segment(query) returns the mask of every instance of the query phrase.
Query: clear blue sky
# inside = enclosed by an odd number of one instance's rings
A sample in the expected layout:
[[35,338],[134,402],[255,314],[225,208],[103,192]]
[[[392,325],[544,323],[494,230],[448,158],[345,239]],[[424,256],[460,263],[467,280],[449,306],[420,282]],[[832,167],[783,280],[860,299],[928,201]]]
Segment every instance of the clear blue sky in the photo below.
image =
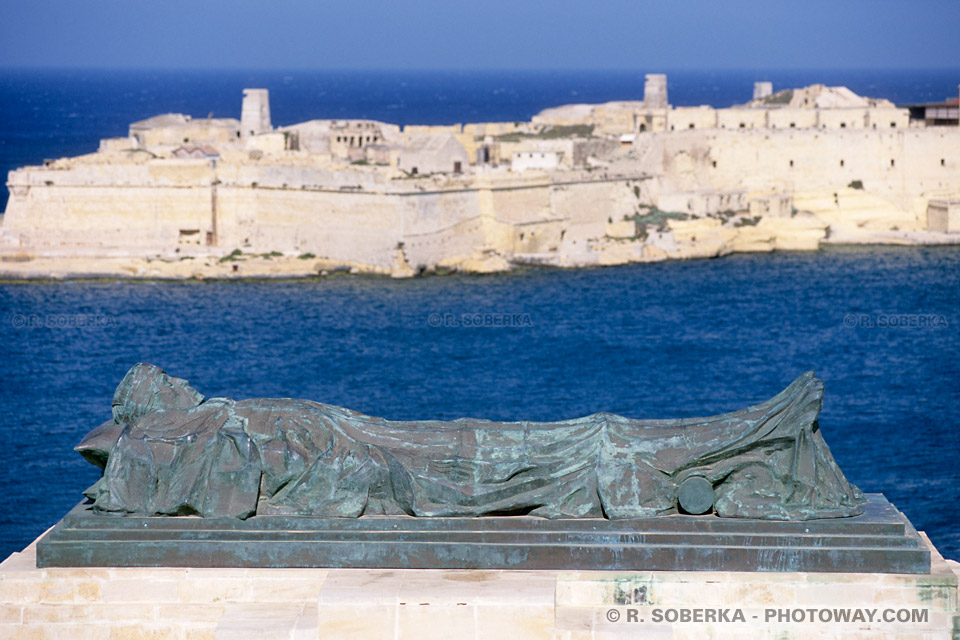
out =
[[656,0],[423,0],[416,2],[388,0],[0,0],[0,67],[315,69],[687,69],[819,69],[960,68],[960,0]]

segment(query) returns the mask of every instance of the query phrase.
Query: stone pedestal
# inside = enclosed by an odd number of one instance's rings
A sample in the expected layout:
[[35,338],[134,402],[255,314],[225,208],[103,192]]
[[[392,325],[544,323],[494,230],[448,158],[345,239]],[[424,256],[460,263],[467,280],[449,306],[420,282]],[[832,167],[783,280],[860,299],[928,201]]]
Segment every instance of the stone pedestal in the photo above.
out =
[[908,519],[880,494],[868,494],[860,516],[800,521],[755,520],[678,514],[634,519],[569,518],[549,519],[525,516],[449,517],[375,516],[340,518],[306,516],[256,516],[243,520],[232,518],[114,516],[95,513],[88,502],[78,504],[36,544],[39,567],[120,567],[454,569],[618,571],[709,571],[929,574],[931,555]]
[[[931,557],[931,574],[761,572],[425,570],[408,569],[36,568],[35,544],[0,564],[0,638],[113,639],[137,638],[290,640],[403,638],[456,640],[487,639],[720,638],[952,638],[958,634],[957,581],[960,564],[943,560],[922,533]],[[923,620],[899,623],[881,620],[885,611],[922,612]],[[874,621],[858,621],[857,617],[873,611]],[[836,622],[837,615],[854,618],[849,622]],[[826,610],[832,620],[820,620]]]

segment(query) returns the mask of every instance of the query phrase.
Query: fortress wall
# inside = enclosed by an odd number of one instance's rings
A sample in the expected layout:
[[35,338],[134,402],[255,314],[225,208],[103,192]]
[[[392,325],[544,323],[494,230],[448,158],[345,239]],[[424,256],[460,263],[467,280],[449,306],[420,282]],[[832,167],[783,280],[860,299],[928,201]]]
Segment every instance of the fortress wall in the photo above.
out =
[[858,128],[864,128],[868,127],[867,118],[867,109],[852,108],[850,109],[826,109],[818,111],[818,117],[819,127],[829,129]]
[[118,162],[90,163],[77,164],[66,168],[58,167],[45,168],[37,167],[28,167],[10,172],[8,180],[12,187],[21,186],[104,186],[152,184],[166,186],[190,186],[209,183],[213,174],[208,160],[156,160],[149,163]]
[[[649,165],[642,165],[641,169],[646,173],[658,176],[663,191],[692,191],[709,187],[709,170],[711,166],[710,134],[703,134],[688,130],[683,132],[666,134],[654,134],[652,141],[652,149],[647,149],[641,156],[641,162],[653,162]],[[661,146],[661,152],[657,152],[657,146]]]
[[818,116],[817,111],[812,109],[782,108],[768,110],[767,125],[770,128],[781,129],[808,129],[817,128],[818,122]]
[[219,245],[225,249],[238,248],[257,253],[267,253],[271,251],[311,253],[319,257],[367,264],[388,269],[392,264],[393,252],[400,238],[399,216],[396,195],[324,192],[222,186],[218,193],[218,213]]
[[454,124],[452,125],[405,125],[401,131],[405,134],[458,134],[463,132],[463,124]]
[[220,171],[222,182],[232,182],[242,185],[256,185],[261,187],[303,189],[327,189],[338,190],[342,189],[383,190],[386,182],[382,176],[372,172],[358,171],[345,168],[334,170],[305,166],[258,164],[250,163]]
[[665,190],[688,191],[706,188],[730,190],[741,189],[757,191],[802,191],[837,190],[859,179],[866,190],[881,194],[903,207],[911,207],[915,198],[927,192],[948,192],[960,189],[960,129],[857,129],[840,131],[788,130],[682,132],[644,136],[642,169],[653,174],[662,169],[661,181]]
[[496,136],[515,132],[520,130],[522,123],[518,122],[489,122],[487,123],[468,123],[463,125],[462,132],[467,135],[474,136]]
[[670,128],[674,130],[716,128],[717,120],[717,111],[710,107],[706,106],[700,107],[677,107],[668,112],[668,123]]
[[430,193],[397,196],[402,217],[400,235],[407,261],[414,269],[437,264],[451,258],[469,256],[486,245],[478,191],[465,191]]
[[876,129],[909,128],[909,110],[898,108],[871,108],[867,110],[867,121],[870,127]]
[[177,245],[181,229],[197,230],[201,236],[210,228],[211,197],[210,188],[150,187],[119,186],[113,187],[91,186],[44,186],[32,188],[23,196],[10,198],[4,220],[4,228],[19,236],[22,245],[37,248],[76,247],[110,247],[137,250],[156,250]]
[[619,181],[569,184],[553,186],[550,192],[550,206],[553,216],[566,219],[566,231],[563,240],[572,244],[582,245],[588,240],[605,237],[608,221],[616,222],[636,213],[637,199],[633,192],[634,181],[624,180]]
[[767,109],[756,109],[732,108],[717,110],[717,122],[716,127],[722,129],[761,129],[766,128]]
[[204,120],[192,120],[185,124],[152,128],[139,130],[131,129],[131,136],[135,135],[143,146],[176,145],[187,143],[211,143],[215,144],[233,142],[238,140],[239,122],[223,124]]
[[614,182],[575,182],[555,186],[545,173],[539,181],[514,176],[483,189],[468,181],[464,189],[412,191],[423,182],[390,182],[360,171],[335,172],[308,167],[280,167],[255,163],[214,167],[208,160],[154,161],[138,165],[80,164],[68,169],[34,168],[11,173],[11,197],[4,226],[24,246],[40,249],[116,248],[133,254],[156,253],[170,254],[186,245],[224,253],[237,248],[248,253],[288,252],[311,253],[319,257],[365,264],[388,270],[393,266],[397,247],[403,243],[407,261],[416,268],[471,255],[482,248],[508,253],[518,250],[533,252],[555,250],[565,231],[586,238],[602,237],[608,218],[632,214],[638,201],[626,179]]
[[[592,115],[591,122],[595,125],[596,129],[594,133],[601,134],[618,135],[635,131],[638,125],[639,117],[638,112],[632,109],[624,109],[620,108],[608,109],[602,106],[598,106]],[[573,125],[582,124],[582,122],[572,122]]]
[[542,185],[492,190],[490,204],[492,214],[500,220],[513,223],[522,223],[554,217],[555,213],[552,209],[551,188],[545,180]]

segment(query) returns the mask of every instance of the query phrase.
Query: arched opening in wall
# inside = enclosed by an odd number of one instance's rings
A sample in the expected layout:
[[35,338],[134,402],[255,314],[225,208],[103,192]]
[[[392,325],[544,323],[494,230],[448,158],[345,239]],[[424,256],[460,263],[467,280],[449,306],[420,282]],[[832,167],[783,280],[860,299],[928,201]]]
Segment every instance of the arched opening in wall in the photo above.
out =
[[675,126],[673,125],[671,125],[670,129],[673,130],[675,130]]
[[524,241],[525,237],[525,233],[521,232],[519,238],[521,242]]
[[645,132],[646,130],[646,125],[644,124],[640,124],[639,127],[639,131],[641,132]]
[[892,159],[890,161],[890,167],[894,167],[895,165],[895,161],[896,160]]
[[796,128],[796,124],[795,122],[791,122],[789,125],[790,128]]
[[417,175],[418,173],[418,168],[414,166],[414,167],[411,168],[410,175]]
[[840,163],[840,167],[844,167],[845,163],[844,160],[841,159],[839,165]]
[[792,159],[790,160],[789,161],[789,167],[791,167],[791,169],[794,165],[794,161]]
[[846,124],[845,122],[841,122],[840,124],[840,128],[846,128]]
[[462,171],[462,162],[460,161],[455,161],[453,164],[453,169],[454,173],[461,173]]
[[945,160],[946,159],[942,158],[940,160],[940,166],[945,166]]
[[739,122],[739,128],[743,129],[744,128],[746,127],[745,123],[741,122],[740,124]]
[[891,122],[890,125],[891,128],[896,128],[897,125],[896,122]]
[[695,128],[695,124],[694,123],[690,123],[689,125],[689,129],[693,129]]
[[712,163],[712,167],[715,168],[717,167],[717,163],[716,160],[713,160]]

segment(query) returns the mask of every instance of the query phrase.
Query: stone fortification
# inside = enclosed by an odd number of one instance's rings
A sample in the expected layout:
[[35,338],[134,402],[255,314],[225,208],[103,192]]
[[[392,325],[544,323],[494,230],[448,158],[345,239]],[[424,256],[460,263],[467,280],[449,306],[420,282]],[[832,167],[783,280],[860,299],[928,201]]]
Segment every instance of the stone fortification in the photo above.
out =
[[438,270],[497,271],[522,263],[570,267],[721,255],[732,252],[817,248],[823,242],[950,243],[960,241],[952,203],[960,199],[960,126],[925,126],[888,102],[821,85],[776,93],[760,82],[753,103],[728,109],[668,106],[666,76],[650,74],[644,101],[556,107],[537,114],[530,122],[401,127],[371,120],[314,120],[273,129],[266,89],[246,89],[240,119],[200,119],[169,113],[132,124],[128,137],[103,140],[97,153],[19,169],[9,174],[10,199],[0,232],[0,271],[13,277],[109,274],[157,277],[232,277],[318,274],[338,267],[403,276]]

